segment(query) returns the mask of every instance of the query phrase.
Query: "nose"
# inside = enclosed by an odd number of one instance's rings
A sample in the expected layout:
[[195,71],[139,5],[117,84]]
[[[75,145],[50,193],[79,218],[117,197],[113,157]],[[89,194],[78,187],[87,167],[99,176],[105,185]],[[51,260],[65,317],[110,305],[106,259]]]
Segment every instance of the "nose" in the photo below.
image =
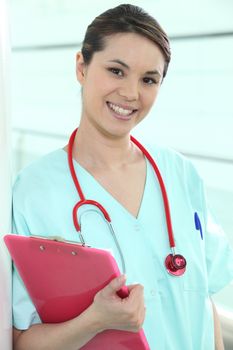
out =
[[139,96],[139,88],[138,81],[136,81],[132,79],[125,79],[125,80],[121,82],[121,84],[119,88],[119,95],[125,99],[127,101],[133,101],[138,100]]

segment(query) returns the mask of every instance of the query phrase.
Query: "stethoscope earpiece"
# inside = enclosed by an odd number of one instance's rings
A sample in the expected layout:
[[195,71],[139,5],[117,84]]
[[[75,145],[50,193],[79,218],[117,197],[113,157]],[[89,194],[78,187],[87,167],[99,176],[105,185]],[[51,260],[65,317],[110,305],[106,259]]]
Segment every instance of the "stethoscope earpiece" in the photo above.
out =
[[186,269],[186,260],[182,255],[178,254],[172,255],[174,254],[170,254],[166,257],[165,262],[165,266],[169,274],[176,276],[180,276],[183,275]]

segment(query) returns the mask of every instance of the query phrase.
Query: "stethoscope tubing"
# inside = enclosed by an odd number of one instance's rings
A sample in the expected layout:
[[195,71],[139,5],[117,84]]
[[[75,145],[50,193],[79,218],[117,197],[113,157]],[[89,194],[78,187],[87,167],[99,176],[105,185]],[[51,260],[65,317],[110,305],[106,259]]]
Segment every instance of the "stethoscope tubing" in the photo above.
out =
[[[73,210],[73,219],[76,230],[80,233],[81,229],[78,220],[77,212],[81,205],[88,204],[93,205],[99,208],[103,214],[106,220],[110,223],[111,219],[108,213],[104,207],[99,203],[93,200],[89,200],[85,199],[85,197],[83,193],[75,172],[73,161],[73,155],[72,148],[74,141],[78,128],[76,128],[70,137],[70,141],[68,145],[68,161],[72,177],[80,198],[80,200],[75,206]],[[170,210],[168,198],[163,179],[159,170],[154,160],[146,149],[142,145],[142,144],[131,135],[130,138],[133,143],[140,149],[149,161],[153,168],[157,176],[162,194],[163,201],[166,219],[166,222],[169,240],[170,247],[174,252],[175,248],[175,243],[172,226]]]
[[[162,195],[166,221],[168,235],[170,247],[172,253],[167,256],[165,260],[165,266],[168,272],[172,275],[177,276],[181,276],[185,272],[186,268],[186,260],[183,256],[179,254],[177,255],[175,251],[175,242],[173,233],[171,217],[169,203],[167,194],[163,179],[159,170],[154,160],[146,149],[143,147],[141,143],[132,136],[130,136],[130,140],[141,150],[144,155],[148,160],[153,168],[159,183],[160,188]],[[97,207],[103,215],[107,222],[109,226],[110,231],[113,238],[121,259],[123,272],[125,272],[125,263],[122,251],[111,223],[111,219],[108,213],[104,207],[98,202],[94,200],[90,199],[86,199],[83,193],[74,168],[73,157],[73,146],[78,128],[76,128],[73,132],[70,138],[68,146],[68,162],[72,178],[80,198],[74,207],[72,212],[74,225],[79,235],[81,243],[85,246],[85,241],[81,232],[81,215],[80,218],[80,222],[78,219],[78,212],[79,208],[83,205],[91,205]],[[94,209],[88,209],[88,211],[93,210]]]
[[130,138],[133,143],[137,145],[139,149],[140,149],[149,161],[153,168],[157,176],[162,194],[162,196],[164,207],[166,219],[167,228],[170,246],[171,249],[175,249],[175,242],[174,238],[172,225],[171,218],[169,203],[167,194],[163,179],[159,170],[154,160],[149,153],[139,141],[137,140],[131,135]]
[[[121,247],[117,239],[115,232],[113,228],[112,223],[107,220],[105,220],[105,222],[108,226],[108,228],[114,241],[116,247],[119,254],[122,267],[122,271],[124,275],[126,272],[126,266],[125,261]],[[84,238],[81,232],[81,223],[82,215],[86,214],[88,212],[95,212],[95,214],[101,215],[102,217],[103,213],[102,211],[97,211],[93,209],[89,208],[90,209],[85,210],[85,212],[80,214],[79,221],[80,221],[80,225],[78,224],[80,227],[80,231],[78,231],[80,239],[80,241],[84,247],[86,244]],[[82,203],[85,204],[94,204],[92,203]],[[91,202],[93,202],[92,200]]]

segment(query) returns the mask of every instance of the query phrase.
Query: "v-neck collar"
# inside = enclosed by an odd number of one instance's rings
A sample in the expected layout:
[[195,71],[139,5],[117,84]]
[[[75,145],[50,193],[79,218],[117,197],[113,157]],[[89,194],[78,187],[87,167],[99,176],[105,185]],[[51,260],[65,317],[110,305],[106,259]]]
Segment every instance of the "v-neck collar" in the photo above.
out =
[[[148,177],[148,161],[145,157],[146,165],[146,174],[143,192],[138,212],[136,217],[125,208],[106,188],[87,170],[82,166],[74,159],[73,160],[74,166],[77,172],[82,172],[86,178],[87,177],[94,185],[94,186],[102,192],[106,198],[106,199],[110,200],[123,212],[131,219],[137,222],[140,221],[140,218],[142,214],[143,207],[143,203],[145,199],[145,194],[147,189]],[[66,156],[67,156],[67,152],[63,149],[61,149]],[[91,197],[92,198],[87,198],[90,199],[95,200],[95,198]],[[107,210],[108,212],[108,208],[104,208]]]

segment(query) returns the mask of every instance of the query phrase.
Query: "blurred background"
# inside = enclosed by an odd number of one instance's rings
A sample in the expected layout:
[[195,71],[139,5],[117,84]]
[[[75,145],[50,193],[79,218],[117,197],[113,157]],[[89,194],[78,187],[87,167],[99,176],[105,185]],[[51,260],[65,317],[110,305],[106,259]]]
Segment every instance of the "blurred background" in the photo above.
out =
[[[157,19],[171,38],[172,60],[158,99],[148,118],[132,133],[142,141],[161,143],[179,151],[191,159],[204,179],[206,184],[210,205],[221,223],[233,245],[233,109],[232,105],[233,95],[232,91],[233,71],[233,0],[145,0],[130,2],[142,7]],[[25,166],[40,156],[65,145],[69,135],[79,122],[81,106],[80,89],[75,76],[75,54],[80,48],[87,25],[99,14],[109,8],[118,5],[123,1],[102,0],[94,1],[56,0],[10,0],[9,4],[10,24],[12,48],[11,67],[11,92],[13,160],[14,177]],[[221,311],[233,319],[233,284],[214,297]]]

